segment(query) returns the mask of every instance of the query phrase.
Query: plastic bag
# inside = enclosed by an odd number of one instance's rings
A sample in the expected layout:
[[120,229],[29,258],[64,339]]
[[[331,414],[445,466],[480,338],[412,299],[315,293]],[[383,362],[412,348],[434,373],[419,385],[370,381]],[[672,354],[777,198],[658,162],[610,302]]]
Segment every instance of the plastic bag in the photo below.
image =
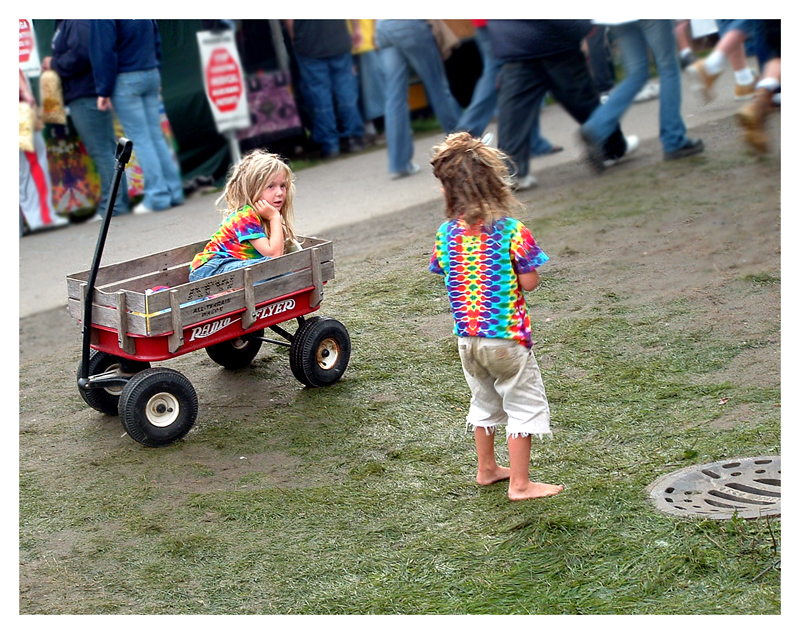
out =
[[26,152],[35,152],[34,139],[34,133],[36,122],[36,114],[32,106],[28,102],[20,101],[19,104],[19,149]]
[[40,78],[40,86],[42,98],[42,118],[45,123],[66,125],[66,114],[60,77],[55,71],[50,69],[42,72]]

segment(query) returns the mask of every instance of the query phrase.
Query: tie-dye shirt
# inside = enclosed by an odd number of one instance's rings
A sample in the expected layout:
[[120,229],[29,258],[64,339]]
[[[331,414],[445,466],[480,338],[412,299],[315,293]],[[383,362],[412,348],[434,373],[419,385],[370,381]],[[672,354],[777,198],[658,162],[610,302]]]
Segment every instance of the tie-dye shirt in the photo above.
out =
[[513,339],[528,347],[532,347],[531,323],[522,289],[518,281],[518,274],[532,272],[550,259],[537,245],[530,231],[519,221],[505,216],[496,222],[489,232],[484,228],[470,228],[462,219],[446,221],[439,228],[429,268],[431,272],[444,275],[446,287],[454,318],[454,333],[459,336]]
[[251,243],[250,240],[267,237],[265,230],[260,218],[251,206],[247,205],[241,209],[227,216],[222,222],[219,228],[213,235],[202,252],[196,255],[191,264],[191,271],[196,269],[214,257],[232,258],[244,260],[263,257]]

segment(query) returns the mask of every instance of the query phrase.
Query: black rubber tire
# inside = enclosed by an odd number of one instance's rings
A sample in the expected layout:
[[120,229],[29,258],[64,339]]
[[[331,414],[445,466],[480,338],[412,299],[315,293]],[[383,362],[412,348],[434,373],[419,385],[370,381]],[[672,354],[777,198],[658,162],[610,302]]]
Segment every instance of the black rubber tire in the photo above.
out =
[[312,317],[304,322],[295,335],[290,347],[290,366],[296,379],[308,387],[324,387],[337,382],[345,372],[350,358],[351,346],[349,335],[345,327],[337,320],[325,317]]
[[261,347],[263,342],[255,337],[263,337],[264,329],[227,341],[207,347],[206,351],[209,357],[216,363],[228,369],[234,370],[243,368],[249,365],[257,355]]
[[119,404],[119,413],[124,429],[136,441],[148,447],[159,447],[173,443],[187,434],[194,424],[198,413],[198,402],[195,390],[187,378],[179,372],[166,368],[150,368],[135,375],[127,384],[121,394]]
[[[133,374],[151,367],[148,362],[137,361],[115,356],[91,348],[88,367],[88,376],[90,377],[116,369],[122,374]],[[102,413],[110,415],[117,415],[119,400],[123,387],[115,388],[79,389],[82,398],[92,408]],[[77,379],[81,379],[82,362],[79,362],[77,370]]]

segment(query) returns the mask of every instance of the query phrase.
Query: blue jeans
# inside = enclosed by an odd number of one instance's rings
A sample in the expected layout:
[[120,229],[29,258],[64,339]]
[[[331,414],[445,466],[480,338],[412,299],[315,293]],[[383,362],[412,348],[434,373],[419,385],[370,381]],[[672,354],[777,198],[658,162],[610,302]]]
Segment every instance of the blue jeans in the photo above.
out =
[[[338,153],[340,146],[339,141],[340,137],[362,137],[364,128],[362,119],[358,107],[358,80],[353,70],[353,59],[350,53],[318,59],[296,55],[301,80],[305,86],[305,93],[310,100],[313,113],[312,138],[327,153]],[[342,128],[340,135],[337,125],[337,114]]]
[[[114,129],[113,113],[97,109],[97,97],[83,97],[73,100],[68,104],[71,120],[83,144],[96,167],[101,182],[101,199],[99,203],[99,212],[104,217],[106,213],[114,177],[115,157],[117,142]],[[130,212],[130,206],[126,178],[123,172],[115,202],[113,215],[120,215]]]
[[389,172],[395,173],[407,171],[410,167],[414,149],[408,98],[410,74],[413,70],[422,82],[429,102],[442,128],[448,133],[455,129],[462,109],[451,93],[444,65],[430,27],[425,20],[377,20],[375,36],[386,83],[385,129],[389,158]]
[[111,100],[115,111],[127,138],[133,142],[133,149],[143,173],[144,183],[144,205],[152,210],[161,210],[184,203],[184,197],[180,171],[167,144],[161,125],[160,116],[160,73],[156,68],[148,70],[120,73],[117,77]]
[[[472,96],[469,105],[464,111],[458,121],[456,129],[466,131],[475,137],[481,137],[497,110],[498,90],[498,78],[502,65],[498,59],[494,57],[488,35],[485,27],[476,27],[475,32],[475,40],[478,47],[483,65],[482,73],[474,87]],[[552,144],[540,134],[539,118],[537,116],[531,135],[531,156],[537,156],[549,154],[553,148]]]
[[189,282],[194,282],[214,275],[226,273],[257,264],[272,258],[262,257],[243,260],[229,257],[214,257],[196,269],[189,272]]
[[602,143],[613,131],[639,91],[649,79],[649,59],[648,48],[652,53],[660,80],[659,105],[659,134],[664,153],[678,150],[687,142],[686,129],[681,112],[681,74],[673,28],[674,20],[640,20],[633,22],[613,26],[614,37],[621,54],[625,77],[611,93],[606,103],[597,108],[582,128],[585,135],[596,143]]
[[374,50],[369,50],[354,56],[358,68],[360,89],[360,110],[365,121],[372,121],[384,115],[385,105],[385,82],[378,52]]

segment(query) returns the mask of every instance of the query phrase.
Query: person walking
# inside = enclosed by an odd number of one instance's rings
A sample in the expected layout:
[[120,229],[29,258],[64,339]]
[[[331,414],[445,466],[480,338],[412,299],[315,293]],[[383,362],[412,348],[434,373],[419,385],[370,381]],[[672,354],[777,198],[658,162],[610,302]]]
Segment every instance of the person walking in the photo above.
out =
[[[59,20],[52,41],[52,56],[45,57],[42,62],[43,70],[53,69],[60,76],[65,104],[69,110],[69,116],[100,177],[101,193],[97,217],[104,217],[109,199],[114,176],[115,155],[117,143],[112,111],[101,111],[98,107],[97,93],[89,55],[89,42],[90,20]],[[123,173],[115,203],[113,215],[130,213],[130,205],[126,177]]]
[[611,93],[608,100],[595,110],[581,127],[580,134],[587,147],[587,156],[591,164],[600,171],[604,168],[599,148],[616,128],[637,94],[649,79],[650,57],[651,51],[660,79],[659,104],[659,128],[664,160],[674,160],[696,155],[704,150],[703,140],[687,138],[687,130],[681,112],[681,72],[677,51],[673,20],[634,20],[612,24],[612,29],[615,41],[620,51],[626,76]]
[[412,161],[414,148],[408,95],[410,74],[413,70],[423,83],[428,100],[442,128],[449,133],[455,129],[461,112],[461,107],[452,95],[442,59],[430,26],[426,20],[376,20],[376,40],[386,84],[385,130],[389,160],[389,171],[394,179],[418,173],[420,166]]
[[128,19],[124,20],[91,20],[89,46],[90,60],[98,96],[97,109],[104,112],[113,109],[128,139],[132,140],[137,160],[142,169],[144,181],[144,199],[132,209],[134,213],[145,213],[165,210],[184,203],[184,195],[179,168],[168,146],[161,126],[160,109],[160,89],[161,40],[156,20]]

